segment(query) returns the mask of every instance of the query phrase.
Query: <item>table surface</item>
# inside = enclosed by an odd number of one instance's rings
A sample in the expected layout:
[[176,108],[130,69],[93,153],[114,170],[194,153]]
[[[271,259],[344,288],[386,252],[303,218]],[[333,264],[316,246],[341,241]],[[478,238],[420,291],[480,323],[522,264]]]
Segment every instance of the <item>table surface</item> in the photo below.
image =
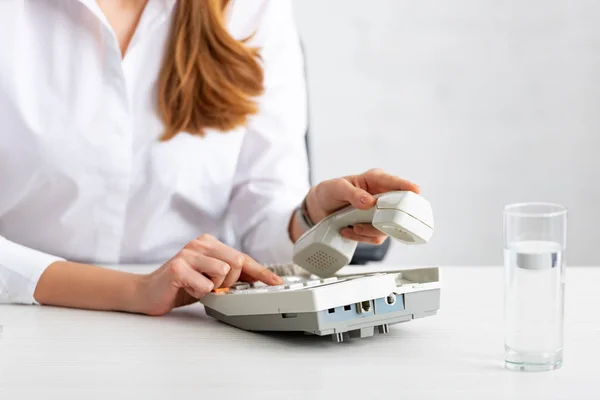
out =
[[[0,311],[0,398],[145,398],[201,398],[205,396],[234,396],[239,399],[291,398],[362,398],[385,395],[406,399],[458,398],[463,399],[599,399],[600,316],[597,311],[600,269],[591,267],[567,267],[564,366],[556,371],[536,373],[512,372],[503,368],[503,270],[499,267],[441,267],[442,291],[439,315],[392,326],[389,334],[334,344],[330,337],[305,336],[300,334],[262,334],[246,332],[226,325],[206,316],[200,303],[179,309],[166,316],[158,317],[35,306],[2,305]],[[119,267],[131,271],[132,267]]]

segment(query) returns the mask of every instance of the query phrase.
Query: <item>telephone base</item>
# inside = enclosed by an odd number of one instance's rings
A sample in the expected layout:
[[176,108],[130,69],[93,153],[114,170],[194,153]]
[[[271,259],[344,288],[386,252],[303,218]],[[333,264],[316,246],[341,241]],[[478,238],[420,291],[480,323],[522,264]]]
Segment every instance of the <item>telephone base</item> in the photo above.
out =
[[266,287],[262,285],[253,285],[232,290],[224,294],[210,294],[201,300],[207,315],[231,326],[248,331],[261,332],[302,332],[309,335],[325,336],[329,335],[337,342],[389,333],[391,326],[421,318],[436,315],[440,307],[439,268],[419,269],[333,277],[329,278],[286,276],[287,283],[281,287]]
[[[419,318],[436,315],[440,294],[439,289],[406,294],[406,299],[409,303],[414,305],[412,309],[401,308],[381,315],[375,314],[364,317],[360,317],[359,305],[355,305],[353,309],[345,311],[343,306],[331,313],[327,310],[294,314],[290,315],[282,314],[247,315],[229,316],[222,314],[215,310],[205,306],[206,314],[226,324],[243,330],[257,332],[303,332],[309,335],[325,336],[330,335],[335,342],[339,342],[389,333],[390,326],[410,321]],[[375,304],[382,304],[386,299],[377,299]],[[333,316],[337,311],[341,316]]]

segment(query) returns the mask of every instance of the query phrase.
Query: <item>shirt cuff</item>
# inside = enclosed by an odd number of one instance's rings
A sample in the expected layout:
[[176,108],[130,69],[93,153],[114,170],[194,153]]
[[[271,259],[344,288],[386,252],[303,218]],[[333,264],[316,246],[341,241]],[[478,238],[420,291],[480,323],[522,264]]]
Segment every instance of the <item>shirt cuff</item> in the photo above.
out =
[[0,237],[0,301],[4,302],[22,304],[39,304],[34,297],[34,293],[41,276],[48,266],[57,261],[65,261],[65,259],[23,246]]

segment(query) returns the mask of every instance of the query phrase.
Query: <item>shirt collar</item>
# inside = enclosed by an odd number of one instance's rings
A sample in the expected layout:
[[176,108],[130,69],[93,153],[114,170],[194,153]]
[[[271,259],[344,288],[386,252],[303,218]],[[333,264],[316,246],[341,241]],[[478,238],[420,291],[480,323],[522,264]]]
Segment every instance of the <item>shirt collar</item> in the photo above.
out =
[[[168,15],[172,10],[176,4],[178,0],[148,0],[146,7],[159,12],[161,14]],[[96,0],[76,0],[84,5],[98,16],[100,16],[105,20],[103,13],[98,5]]]
[[[148,0],[138,25],[130,46],[135,42],[140,34],[142,35],[151,30],[156,26],[164,22],[170,15],[178,0]],[[112,32],[112,28],[98,4],[96,0],[77,0],[86,7]]]

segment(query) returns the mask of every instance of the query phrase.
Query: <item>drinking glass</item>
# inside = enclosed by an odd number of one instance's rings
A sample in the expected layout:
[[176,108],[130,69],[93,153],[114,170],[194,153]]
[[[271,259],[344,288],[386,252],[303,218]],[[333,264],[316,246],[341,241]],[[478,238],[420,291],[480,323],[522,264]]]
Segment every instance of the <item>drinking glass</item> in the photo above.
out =
[[529,371],[546,371],[561,368],[563,361],[563,339],[565,280],[565,259],[567,228],[567,211],[564,206],[548,203],[522,203],[507,205],[504,210],[504,320],[505,367],[512,370]]

